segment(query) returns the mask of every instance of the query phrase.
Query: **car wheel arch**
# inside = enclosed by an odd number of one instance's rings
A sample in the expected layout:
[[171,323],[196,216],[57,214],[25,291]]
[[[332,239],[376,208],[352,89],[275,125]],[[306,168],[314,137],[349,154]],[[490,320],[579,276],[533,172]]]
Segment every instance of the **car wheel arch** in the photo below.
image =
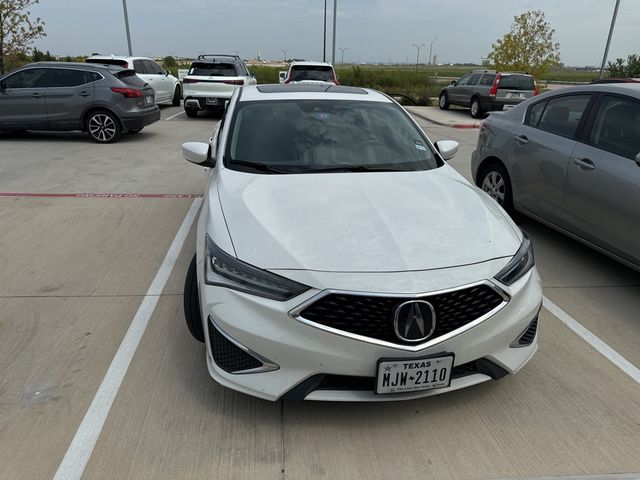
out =
[[83,131],[86,131],[86,127],[87,121],[90,115],[96,112],[106,112],[114,116],[117,120],[119,124],[120,128],[123,128],[123,124],[122,120],[118,114],[112,109],[108,107],[100,105],[99,106],[93,105],[83,113],[82,118],[82,127]]

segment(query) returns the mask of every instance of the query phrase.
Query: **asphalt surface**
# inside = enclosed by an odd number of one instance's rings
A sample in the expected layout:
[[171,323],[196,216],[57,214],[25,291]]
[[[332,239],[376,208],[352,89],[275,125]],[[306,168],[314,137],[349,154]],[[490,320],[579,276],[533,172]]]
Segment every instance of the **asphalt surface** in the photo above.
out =
[[[532,361],[516,375],[453,393],[407,402],[371,404],[265,402],[219,387],[207,374],[203,346],[189,336],[182,313],[182,286],[196,240],[189,215],[194,212],[206,182],[204,170],[181,159],[180,144],[186,141],[206,141],[218,120],[214,115],[188,120],[178,107],[163,108],[161,121],[114,145],[96,145],[80,133],[28,133],[18,137],[0,134],[0,373],[0,479],[308,479],[482,479],[572,476],[617,479],[640,478],[640,379],[633,376],[640,366],[640,274],[523,216],[515,219],[533,238],[546,301],[540,317],[540,349]],[[413,109],[418,121],[433,140],[452,139],[460,142],[459,154],[449,163],[467,178],[478,129],[449,127],[436,109]],[[120,348],[133,331],[139,333],[139,343]],[[570,321],[576,322],[610,350],[586,336]],[[119,369],[122,383],[103,382]],[[131,364],[111,363],[128,352]],[[104,392],[111,393],[112,402],[104,401]]]

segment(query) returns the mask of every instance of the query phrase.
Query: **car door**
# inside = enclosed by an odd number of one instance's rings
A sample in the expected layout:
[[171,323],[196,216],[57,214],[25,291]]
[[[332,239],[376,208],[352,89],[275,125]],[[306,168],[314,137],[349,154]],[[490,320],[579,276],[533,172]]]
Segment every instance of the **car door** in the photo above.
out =
[[466,87],[467,83],[471,77],[471,73],[462,77],[456,82],[447,88],[447,92],[449,103],[457,104],[462,106],[462,93]]
[[562,223],[561,214],[564,192],[564,186],[568,164],[576,144],[575,136],[583,124],[583,117],[592,97],[589,93],[557,96],[533,104],[527,111],[524,123],[515,126],[513,132],[512,169],[511,174],[515,201],[518,207],[534,215],[558,225]]
[[165,72],[159,64],[151,60],[143,60],[148,75],[153,81],[152,85],[156,93],[156,103],[165,102],[171,99],[173,92],[173,87],[172,82],[165,73]]
[[81,129],[84,113],[93,103],[94,95],[94,82],[102,77],[97,73],[78,69],[58,68],[49,68],[47,76],[47,82],[48,86],[45,96],[49,127],[53,130],[72,130]]
[[606,94],[599,99],[592,115],[593,121],[584,135],[585,143],[579,143],[573,152],[567,174],[563,212],[569,229],[577,235],[635,263],[640,263],[640,157],[640,100],[626,96]]
[[46,90],[45,77],[47,72],[46,68],[28,68],[5,77],[0,84],[0,128],[9,129],[46,129],[48,124],[45,101],[45,94]]
[[459,101],[461,105],[465,106],[469,106],[471,102],[471,98],[475,91],[475,87],[483,74],[475,73],[470,75],[466,83],[458,89]]

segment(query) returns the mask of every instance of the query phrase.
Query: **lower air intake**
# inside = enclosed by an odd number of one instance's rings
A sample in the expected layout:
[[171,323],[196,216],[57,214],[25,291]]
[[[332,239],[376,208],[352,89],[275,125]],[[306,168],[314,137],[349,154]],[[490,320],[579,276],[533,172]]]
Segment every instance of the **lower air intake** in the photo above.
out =
[[208,329],[210,345],[214,360],[216,365],[228,373],[236,373],[262,367],[263,363],[258,360],[233,343],[228,339],[209,321],[208,324]]

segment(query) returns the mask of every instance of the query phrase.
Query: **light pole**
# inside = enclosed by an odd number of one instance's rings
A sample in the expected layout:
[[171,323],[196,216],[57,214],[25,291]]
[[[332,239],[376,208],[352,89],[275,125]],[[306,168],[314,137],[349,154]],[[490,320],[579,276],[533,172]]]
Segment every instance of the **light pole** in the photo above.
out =
[[126,0],[123,0],[123,5],[125,24],[127,39],[129,56],[133,56],[132,49],[129,24],[127,8]]
[[326,62],[326,43],[327,23],[327,0],[324,0],[324,11],[323,32],[323,62]]
[[432,65],[432,48],[433,44],[437,39],[438,38],[436,35],[430,44],[429,57],[428,65]]
[[344,48],[339,48],[339,49],[341,52],[341,65],[344,65],[344,51],[348,50],[350,48],[346,47]]
[[333,35],[332,56],[332,65],[335,65],[335,61],[336,39],[336,30],[337,8],[337,0],[334,0],[333,22]]
[[603,78],[604,71],[608,55],[610,45],[613,33],[617,15],[619,6],[620,0],[616,0],[616,2],[612,19],[609,33],[607,42],[601,67],[599,75],[599,79]]
[[281,49],[281,51],[283,54],[283,63],[286,64],[286,58],[288,50]]
[[419,46],[415,44],[413,44],[411,45],[417,48],[416,70],[416,72],[418,71],[419,59],[419,53],[421,48],[425,46],[425,44],[424,43]]

